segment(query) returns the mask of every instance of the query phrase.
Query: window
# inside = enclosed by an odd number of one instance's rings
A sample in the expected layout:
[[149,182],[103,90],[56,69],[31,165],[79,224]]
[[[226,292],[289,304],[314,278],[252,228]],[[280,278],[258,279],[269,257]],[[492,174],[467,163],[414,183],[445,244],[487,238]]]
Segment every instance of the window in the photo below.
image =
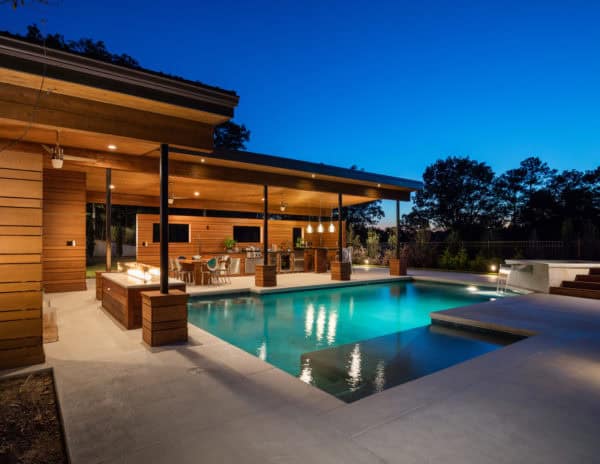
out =
[[[169,242],[189,242],[189,224],[169,224]],[[154,222],[153,227],[153,242],[160,242],[160,224]]]
[[233,237],[237,242],[244,243],[254,242],[255,243],[260,242],[260,227],[256,226],[233,226]]

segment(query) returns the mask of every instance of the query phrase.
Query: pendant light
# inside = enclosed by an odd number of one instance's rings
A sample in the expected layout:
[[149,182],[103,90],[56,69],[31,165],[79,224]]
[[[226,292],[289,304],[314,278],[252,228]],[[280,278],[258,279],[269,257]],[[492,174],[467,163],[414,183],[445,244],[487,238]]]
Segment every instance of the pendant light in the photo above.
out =
[[306,228],[306,232],[309,234],[312,234],[313,232],[313,227],[311,223],[311,219],[309,215],[309,222]]
[[324,231],[324,227],[321,221],[321,200],[320,202],[320,206],[319,223],[317,228],[317,232],[319,233],[323,233]]
[[335,226],[333,223],[333,208],[331,208],[330,224],[329,224],[328,228],[328,232],[330,233],[334,233],[335,231]]

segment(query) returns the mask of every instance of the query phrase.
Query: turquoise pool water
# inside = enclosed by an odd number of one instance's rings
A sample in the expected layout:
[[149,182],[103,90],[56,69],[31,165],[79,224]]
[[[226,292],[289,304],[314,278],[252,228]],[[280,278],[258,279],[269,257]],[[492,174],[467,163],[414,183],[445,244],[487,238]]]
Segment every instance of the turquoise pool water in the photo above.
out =
[[[320,369],[320,379],[327,378],[327,385],[337,384],[336,377],[348,375],[348,362],[352,362],[353,344],[392,334],[404,333],[403,341],[417,340],[421,343],[433,345],[441,339],[455,342],[456,336],[415,330],[430,325],[430,312],[502,298],[508,295],[498,295],[493,291],[464,286],[417,281],[366,285],[262,295],[241,295],[229,297],[192,298],[189,305],[189,322],[305,381],[319,385],[319,381],[312,373],[311,361],[319,357],[315,353],[321,352],[330,359],[336,359],[335,364],[324,370]],[[477,353],[489,351],[502,344],[486,340],[469,340],[464,360]],[[380,347],[382,342],[375,340],[369,345]],[[370,362],[365,358],[364,362],[377,367],[377,362]],[[338,349],[337,354],[331,356],[331,349]],[[397,336],[392,343],[399,347]]]

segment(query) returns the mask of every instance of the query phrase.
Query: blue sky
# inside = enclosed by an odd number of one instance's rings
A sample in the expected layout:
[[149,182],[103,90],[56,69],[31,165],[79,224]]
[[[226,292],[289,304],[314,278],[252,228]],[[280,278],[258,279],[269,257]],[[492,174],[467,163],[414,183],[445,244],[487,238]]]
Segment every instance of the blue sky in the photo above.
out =
[[45,21],[45,32],[59,32],[72,39],[87,37],[104,40],[111,51],[133,55],[144,66],[237,91],[241,98],[235,120],[244,123],[253,131],[249,150],[344,166],[355,164],[367,170],[418,179],[427,165],[446,155],[467,155],[490,164],[497,173],[516,166],[522,158],[535,154],[557,169],[590,169],[600,165],[600,3],[571,1],[488,2],[434,1],[405,2],[351,1],[224,1],[214,2],[102,1],[51,0],[49,5],[31,4],[13,11],[6,5],[0,6],[0,29],[24,33],[26,24]]

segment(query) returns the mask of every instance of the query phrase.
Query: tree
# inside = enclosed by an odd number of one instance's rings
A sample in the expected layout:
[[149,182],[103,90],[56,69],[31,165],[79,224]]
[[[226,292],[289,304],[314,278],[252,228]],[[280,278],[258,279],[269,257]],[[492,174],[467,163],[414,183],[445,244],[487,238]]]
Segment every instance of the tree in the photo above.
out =
[[424,188],[416,193],[415,200],[415,217],[427,219],[430,226],[459,232],[462,237],[471,236],[479,236],[482,230],[497,224],[496,202],[493,189],[494,172],[486,163],[478,162],[467,157],[449,157],[444,160],[439,160],[427,167],[423,175]]
[[214,131],[214,147],[231,150],[243,150],[246,148],[246,144],[250,139],[251,132],[247,129],[245,125],[239,125],[232,121],[228,121],[216,127]]
[[27,3],[35,3],[46,4],[49,2],[46,0],[32,0],[31,2],[26,2],[26,0],[0,0],[0,4],[9,4],[14,9],[25,6],[26,4]]

